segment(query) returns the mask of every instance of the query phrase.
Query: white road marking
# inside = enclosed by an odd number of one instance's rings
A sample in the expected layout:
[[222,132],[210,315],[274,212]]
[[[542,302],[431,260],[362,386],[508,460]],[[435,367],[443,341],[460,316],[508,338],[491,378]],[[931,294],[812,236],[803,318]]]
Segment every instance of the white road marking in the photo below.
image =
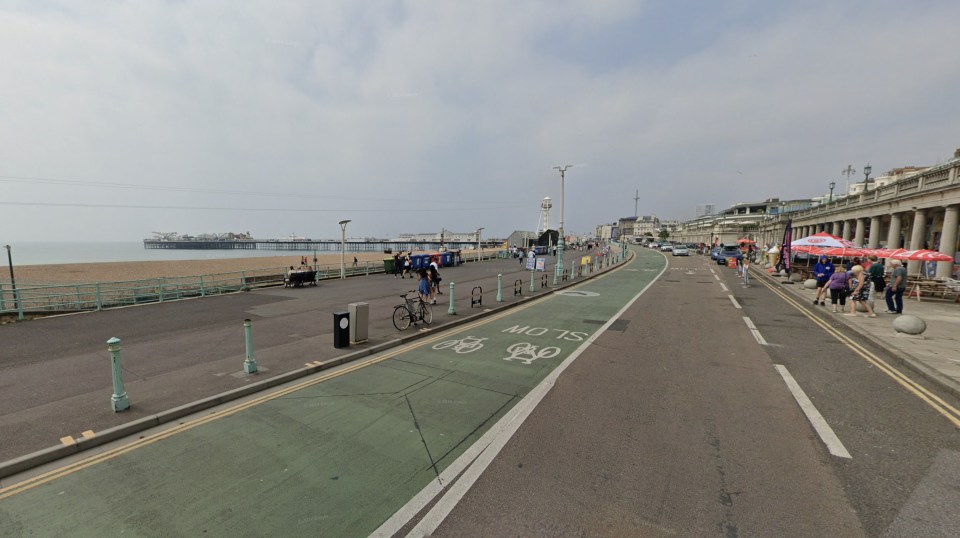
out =
[[727,292],[730,290],[725,286],[726,285],[721,282],[720,284],[723,290],[723,291]]
[[431,535],[449,514],[549,391],[566,368],[634,304],[639,297],[661,277],[669,267],[665,266],[654,279],[638,293],[543,380],[526,395],[475,443],[441,473],[437,480],[432,480],[426,487],[370,535],[377,537],[392,537],[437,496],[449,482],[462,473],[460,477],[410,532],[407,537],[422,537]]
[[728,295],[728,297],[733,304],[735,308],[740,309],[742,309],[741,305],[737,302],[733,295]]
[[812,425],[832,455],[843,458],[852,459],[852,457],[834,432],[800,387],[792,376],[783,365],[775,365],[775,367],[783,378],[789,389]]
[[743,317],[744,321],[759,344],[764,346],[769,345],[762,336],[749,317]]
[[715,279],[719,281],[720,280],[721,280],[720,276],[714,273],[713,275]]

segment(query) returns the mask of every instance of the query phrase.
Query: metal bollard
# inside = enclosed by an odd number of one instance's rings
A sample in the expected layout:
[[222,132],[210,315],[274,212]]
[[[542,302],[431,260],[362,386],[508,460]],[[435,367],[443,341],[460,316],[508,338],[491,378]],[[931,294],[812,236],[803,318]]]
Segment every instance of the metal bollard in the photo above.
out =
[[454,285],[456,284],[452,281],[449,285],[449,302],[448,315],[456,315],[456,312],[454,304]]
[[243,324],[244,326],[245,337],[246,355],[243,365],[244,371],[248,374],[256,373],[258,370],[256,361],[253,355],[252,332],[250,319],[245,319]]
[[482,307],[482,287],[477,286],[472,289],[471,294],[471,309],[475,306]]
[[530,286],[529,291],[534,293],[535,289],[535,271],[531,269],[530,278]]
[[573,279],[575,274],[576,274],[576,260],[572,260],[571,263],[571,267],[570,276],[571,280]]
[[541,278],[541,289],[547,288],[548,286],[548,277],[545,273]]
[[521,296],[522,294],[522,280],[519,279],[515,281],[514,286],[514,296]]
[[111,363],[113,383],[113,393],[111,397],[111,405],[114,412],[119,412],[128,409],[130,405],[128,396],[123,387],[122,374],[122,370],[120,354],[120,347],[121,339],[113,337],[106,342],[108,346],[108,350],[111,356]]
[[497,299],[496,297],[497,302],[502,302],[503,300],[502,289],[502,284],[503,276],[502,274],[498,274],[498,284]]

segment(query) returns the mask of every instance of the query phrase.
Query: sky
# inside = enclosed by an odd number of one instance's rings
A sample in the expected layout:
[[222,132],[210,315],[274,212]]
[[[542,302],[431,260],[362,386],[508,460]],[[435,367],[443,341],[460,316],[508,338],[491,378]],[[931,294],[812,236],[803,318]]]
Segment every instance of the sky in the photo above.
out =
[[637,214],[682,220],[694,218],[697,206],[826,195],[830,181],[846,185],[842,170],[851,164],[861,182],[863,166],[870,162],[875,176],[896,167],[932,165],[947,160],[960,145],[957,94],[960,83],[960,1],[770,1],[486,0],[482,2],[419,0],[45,2],[0,0],[0,241],[129,241],[151,237],[154,231],[186,234],[248,232],[257,238],[340,238],[338,221],[348,219],[347,238],[393,238],[401,233],[468,232],[484,227],[484,239],[537,228],[542,197],[552,197],[551,228],[560,220],[561,178],[554,166],[567,165],[563,189],[565,232],[588,235],[598,225]]

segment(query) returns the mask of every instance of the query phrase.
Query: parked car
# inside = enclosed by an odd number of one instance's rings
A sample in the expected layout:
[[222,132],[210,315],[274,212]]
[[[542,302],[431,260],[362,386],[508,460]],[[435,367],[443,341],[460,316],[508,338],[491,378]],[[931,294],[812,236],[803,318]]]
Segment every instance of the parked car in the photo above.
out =
[[684,245],[679,245],[673,246],[672,253],[673,256],[688,256],[689,252],[688,248]]
[[719,265],[726,265],[728,259],[732,258],[738,260],[742,259],[743,255],[737,246],[733,245],[729,246],[724,246],[717,255],[716,260]]
[[719,255],[720,251],[720,247],[715,247],[710,250],[710,258],[715,261]]
[[662,251],[672,251],[673,247],[673,245],[669,243],[665,243],[661,244],[660,249]]

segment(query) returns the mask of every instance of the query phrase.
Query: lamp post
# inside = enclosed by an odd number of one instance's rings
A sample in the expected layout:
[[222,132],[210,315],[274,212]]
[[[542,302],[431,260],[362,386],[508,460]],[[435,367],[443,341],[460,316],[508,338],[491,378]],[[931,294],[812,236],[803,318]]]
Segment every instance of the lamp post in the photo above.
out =
[[477,249],[478,253],[477,262],[481,261],[482,254],[481,239],[481,233],[485,228],[481,227],[479,228],[478,228],[476,232],[477,238]]
[[868,182],[869,176],[872,170],[872,168],[870,164],[868,164],[864,167],[863,171],[865,175],[864,185],[863,192],[866,193],[868,186]]
[[21,304],[15,281],[13,262],[12,264],[11,245],[4,245],[7,252],[9,270],[13,295],[15,306],[18,310],[19,314],[19,319],[23,319]]
[[829,184],[830,193],[828,203],[832,203],[832,194],[834,189],[836,185],[834,181],[831,181]]
[[345,231],[346,225],[352,220],[343,220],[339,222],[341,229],[341,259],[340,278],[345,280]]
[[561,181],[560,202],[560,216],[558,228],[557,254],[556,258],[555,273],[553,283],[555,286],[559,282],[563,267],[564,233],[564,187],[565,171],[574,165],[568,165],[552,167],[560,172]]

